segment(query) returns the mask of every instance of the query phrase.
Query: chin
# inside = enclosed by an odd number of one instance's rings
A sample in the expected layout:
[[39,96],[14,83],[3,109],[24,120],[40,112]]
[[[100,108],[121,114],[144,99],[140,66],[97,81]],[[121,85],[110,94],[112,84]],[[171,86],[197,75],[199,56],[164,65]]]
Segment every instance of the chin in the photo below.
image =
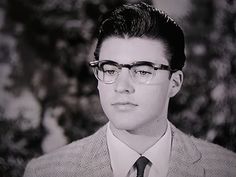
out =
[[133,123],[129,121],[122,121],[124,122],[119,121],[118,122],[114,122],[112,123],[116,129],[120,130],[133,131],[135,130],[140,126],[136,123],[138,122]]

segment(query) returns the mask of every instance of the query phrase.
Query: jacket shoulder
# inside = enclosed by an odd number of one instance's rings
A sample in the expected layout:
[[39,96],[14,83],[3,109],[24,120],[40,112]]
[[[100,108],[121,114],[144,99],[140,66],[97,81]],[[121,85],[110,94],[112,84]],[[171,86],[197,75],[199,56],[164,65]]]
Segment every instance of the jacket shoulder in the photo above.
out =
[[214,144],[205,140],[199,139],[192,136],[189,136],[189,137],[201,155],[201,157],[198,163],[200,163],[202,167],[206,170],[206,176],[228,176],[228,177],[232,176],[236,176],[236,154],[233,152],[216,144]]
[[72,174],[79,171],[76,168],[80,167],[78,166],[83,166],[83,159],[89,159],[93,154],[96,150],[102,147],[105,140],[105,126],[104,126],[94,134],[82,139],[73,142],[54,151],[37,158],[33,159],[28,163],[26,168],[25,170],[24,177],[35,177],[42,176],[47,177],[58,176],[56,177],[65,176],[73,176]]
[[214,144],[206,140],[201,139],[188,135],[186,136],[189,136],[191,140],[196,147],[202,155],[202,158],[207,159],[213,159],[218,160],[216,159],[227,160],[225,161],[230,160],[233,162],[236,162],[236,154],[232,151],[221,146],[216,144]]

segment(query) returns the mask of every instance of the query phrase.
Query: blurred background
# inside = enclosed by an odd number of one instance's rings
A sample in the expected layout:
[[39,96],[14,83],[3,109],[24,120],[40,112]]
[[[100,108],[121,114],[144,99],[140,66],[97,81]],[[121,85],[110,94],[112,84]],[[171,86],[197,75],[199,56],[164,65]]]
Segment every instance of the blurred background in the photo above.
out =
[[[82,138],[91,134],[107,122],[100,105],[94,76],[88,66],[88,62],[93,60],[93,52],[96,40],[98,19],[100,15],[108,10],[124,3],[140,2],[136,0],[0,0],[0,177],[21,177],[27,162],[34,157],[47,153],[72,141]],[[181,92],[170,102],[169,118],[175,125],[183,131],[198,137],[215,143],[236,152],[236,54],[235,50],[236,42],[236,3],[232,0],[144,0],[165,11],[182,26],[186,36],[186,47],[187,61],[184,71],[184,84]]]

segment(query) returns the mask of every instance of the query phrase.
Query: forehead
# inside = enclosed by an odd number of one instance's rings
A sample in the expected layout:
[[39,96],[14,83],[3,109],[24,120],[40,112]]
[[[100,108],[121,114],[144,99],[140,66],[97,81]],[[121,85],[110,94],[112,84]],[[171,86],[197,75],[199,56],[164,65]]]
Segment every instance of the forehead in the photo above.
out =
[[135,37],[131,38],[126,38],[110,37],[103,41],[100,51],[99,58],[101,60],[111,60],[115,61],[119,63],[131,63],[137,61],[147,61],[159,64],[168,64],[167,58],[166,55],[166,48],[164,44],[161,40],[156,39],[142,38]]

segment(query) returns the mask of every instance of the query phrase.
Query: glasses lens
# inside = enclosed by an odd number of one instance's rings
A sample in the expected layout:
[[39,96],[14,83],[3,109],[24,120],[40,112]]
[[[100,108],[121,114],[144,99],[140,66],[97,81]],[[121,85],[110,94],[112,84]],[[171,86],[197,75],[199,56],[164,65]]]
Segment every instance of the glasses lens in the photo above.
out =
[[153,67],[148,65],[139,65],[137,66],[133,66],[131,69],[131,74],[134,80],[139,83],[143,83],[147,84],[151,82],[152,79],[155,75],[155,71]]
[[102,65],[103,77],[103,81],[106,83],[111,83],[115,81],[119,73],[119,68],[116,66],[112,64],[104,64]]
[[99,63],[97,67],[94,68],[94,72],[96,77],[100,80],[105,83],[111,83],[115,82],[116,79],[119,73],[119,69],[116,65],[104,62],[103,63]]

